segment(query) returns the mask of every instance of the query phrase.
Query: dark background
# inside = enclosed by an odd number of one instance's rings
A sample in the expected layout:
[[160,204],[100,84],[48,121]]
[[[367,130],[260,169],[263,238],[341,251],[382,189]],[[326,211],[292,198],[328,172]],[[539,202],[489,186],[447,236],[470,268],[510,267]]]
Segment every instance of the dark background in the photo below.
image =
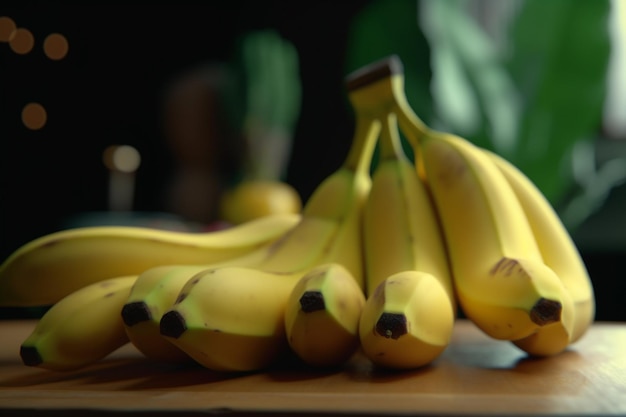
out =
[[[83,6],[39,2],[0,6],[0,16],[9,16],[20,26],[28,28],[35,35],[35,48],[27,55],[14,54],[6,43],[0,43],[0,258],[4,258],[21,245],[35,238],[58,229],[70,218],[81,213],[107,210],[107,172],[102,162],[102,152],[110,144],[130,144],[142,154],[142,163],[137,175],[135,210],[149,212],[165,211],[163,188],[172,171],[173,161],[162,131],[161,120],[162,93],[167,83],[183,71],[203,64],[226,61],[237,36],[253,29],[275,28],[298,49],[303,93],[302,104],[287,181],[296,187],[305,200],[321,180],[336,169],[343,159],[352,135],[352,117],[345,100],[344,88],[346,44],[349,22],[368,1],[326,1],[304,2],[240,1],[210,2],[202,6],[184,4],[141,6],[97,5]],[[597,249],[581,246],[581,250],[594,281],[598,304],[597,318],[601,320],[626,320],[626,309],[623,305],[625,285],[620,266],[625,251],[618,247]],[[70,43],[69,56],[58,62],[46,59],[41,47],[42,39],[51,32],[63,33]],[[30,101],[42,102],[48,113],[48,124],[39,131],[28,130],[20,120],[21,108]],[[622,213],[625,191],[620,189],[608,200],[606,211],[618,216]],[[581,239],[592,233],[604,217],[602,210],[581,228]]]
[[[143,158],[137,175],[135,209],[139,211],[164,211],[163,186],[171,172],[173,161],[160,125],[163,90],[169,81],[188,69],[209,63],[227,61],[237,35],[254,29],[273,28],[298,48],[303,92],[301,113],[287,180],[297,188],[305,200],[320,180],[335,169],[343,158],[351,137],[352,119],[344,100],[343,61],[348,21],[366,1],[330,2],[231,1],[227,2],[208,2],[206,6],[81,6],[40,3],[17,7],[0,6],[0,12],[34,33],[36,45],[31,54],[19,55],[10,50],[8,44],[0,44],[0,162],[1,240],[0,256],[4,257],[26,241],[57,228],[70,216],[87,211],[106,210],[107,172],[102,162],[102,152],[109,144],[128,144],[137,147]],[[20,110],[29,101],[41,102],[48,111],[48,124],[40,131],[29,131],[20,121]],[[46,58],[41,47],[42,39],[51,32],[63,33],[70,42],[69,54],[63,61],[53,61]]]

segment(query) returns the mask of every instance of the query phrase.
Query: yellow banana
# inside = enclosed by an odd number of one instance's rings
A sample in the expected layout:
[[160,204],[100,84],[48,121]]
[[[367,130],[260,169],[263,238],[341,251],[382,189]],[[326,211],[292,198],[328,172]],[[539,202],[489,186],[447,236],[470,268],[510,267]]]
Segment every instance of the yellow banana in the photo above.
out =
[[398,132],[395,114],[389,113],[384,120],[381,132],[379,161],[373,174],[372,188],[364,210],[364,227],[368,293],[388,277],[394,273],[406,270],[417,270],[431,274],[440,280],[441,284],[450,297],[450,302],[455,309],[454,290],[445,245],[435,210],[425,185],[419,177],[415,167],[404,152]]
[[288,232],[300,219],[299,214],[282,214],[262,218],[227,229],[213,232],[201,233],[181,232],[129,226],[102,226],[71,229],[55,232],[36,239],[19,248],[6,259],[0,267],[0,306],[40,306],[51,305],[66,295],[84,286],[113,276],[136,275],[151,267],[172,264],[207,264],[244,255],[269,244]]
[[[503,175],[485,153],[466,140],[450,135],[431,132],[423,137],[418,148],[419,157],[438,211],[446,238],[459,303],[466,315],[486,333],[496,339],[515,340],[527,337],[546,325],[568,319],[569,315],[560,315],[568,296],[558,276],[543,261],[533,234],[519,201]],[[570,327],[574,324],[569,320],[565,325]]]
[[381,123],[356,109],[356,126],[351,147],[343,165],[319,184],[303,208],[301,221],[282,239],[274,244],[266,259],[254,265],[242,265],[233,264],[210,269],[195,275],[183,288],[175,304],[161,319],[161,333],[202,365],[218,371],[253,371],[267,367],[288,344],[285,335],[284,314],[288,297],[299,278],[315,266],[330,262],[340,263],[352,274],[360,288],[364,288],[362,241],[362,210],[371,186],[370,166]]
[[532,336],[513,342],[520,348],[533,355],[550,355],[561,352],[570,344],[581,338],[594,320],[595,312],[595,299],[593,286],[586,267],[574,242],[553,207],[532,181],[516,167],[504,158],[490,151],[486,151],[504,175],[519,200],[528,219],[544,261],[560,278],[572,299],[574,325],[570,335],[560,324],[544,327]]
[[297,278],[292,274],[279,274],[248,267],[229,266],[202,271],[192,278],[182,289],[178,299],[171,309],[162,316],[160,323],[161,334],[201,365],[212,370],[226,372],[236,372],[255,371],[268,367],[283,353],[288,349],[283,320],[285,302]]
[[104,280],[85,286],[66,296],[53,305],[38,321],[33,332],[21,343],[20,354],[24,365],[57,371],[71,371],[97,362],[128,342],[120,314],[122,307],[130,292],[131,287],[136,280],[137,276],[126,276]]
[[[364,237],[368,301],[363,308],[359,331],[362,350],[376,364],[395,368],[412,368],[428,364],[441,354],[450,340],[456,313],[456,301],[442,232],[429,194],[414,165],[405,153],[398,131],[394,92],[399,66],[389,59],[372,64],[372,71],[378,76],[368,89],[362,89],[355,94],[355,100],[382,119],[379,160],[372,177],[372,188],[364,210]],[[389,336],[390,317],[402,321],[410,330]],[[421,279],[420,289],[440,285],[439,289],[421,293],[414,291]],[[385,292],[386,285],[398,285],[406,289],[406,293],[391,289]],[[438,323],[434,326],[433,317],[437,317]],[[438,302],[429,302],[431,296]]]
[[336,367],[345,363],[359,348],[358,326],[362,307],[365,301],[365,295],[350,272],[339,263],[327,263],[313,268],[301,277],[290,292],[285,311],[285,326],[287,339],[290,347],[303,362],[316,367]]
[[126,332],[132,344],[147,357],[156,361],[175,363],[192,361],[190,357],[160,334],[160,320],[163,314],[171,308],[184,284],[195,274],[206,268],[205,266],[189,265],[171,265],[151,268],[145,271],[138,276],[122,309],[121,314]]
[[428,273],[412,270],[407,270],[393,274],[382,281],[367,299],[362,311],[359,326],[359,332],[362,348],[367,357],[375,364],[382,367],[396,369],[413,369],[429,364],[442,353],[450,343],[454,321],[454,316],[448,295],[439,279]]
[[[371,299],[376,288],[393,275],[405,271],[416,271],[436,279],[446,295],[448,300],[438,299],[438,303],[424,302],[423,298],[431,297],[432,294],[416,294],[398,299],[393,291],[385,295],[385,303],[399,309],[393,312],[399,317],[406,313],[411,314],[417,311],[415,306],[400,304],[405,303],[421,303],[433,309],[429,313],[422,307],[421,314],[431,314],[441,320],[439,341],[449,341],[456,315],[456,301],[444,241],[430,197],[414,165],[404,152],[398,130],[395,113],[386,113],[381,130],[379,161],[373,174],[372,189],[364,210],[364,231],[368,295]],[[411,327],[411,331],[397,337],[387,337],[376,330],[380,328],[377,319],[384,320],[388,312],[381,302],[368,302],[363,310],[372,310],[362,314],[361,334],[361,344],[365,353],[373,362],[408,368],[432,362],[444,349],[446,345],[439,345],[435,348],[428,340],[418,340],[423,335],[432,338],[433,327],[421,332],[420,326],[431,326],[430,322],[422,317],[410,316],[405,318]]]

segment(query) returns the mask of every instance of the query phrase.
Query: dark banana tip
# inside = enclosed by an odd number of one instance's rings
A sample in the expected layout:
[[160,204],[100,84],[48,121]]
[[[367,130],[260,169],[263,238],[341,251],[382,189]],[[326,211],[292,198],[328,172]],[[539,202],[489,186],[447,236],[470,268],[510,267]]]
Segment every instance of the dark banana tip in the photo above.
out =
[[43,359],[35,346],[20,346],[20,356],[24,365],[29,366],[37,366],[43,363]]
[[408,327],[406,318],[404,314],[390,313],[384,312],[379,318],[376,324],[375,331],[380,335],[387,338],[397,339],[403,335],[408,333]]
[[142,322],[152,320],[152,314],[149,308],[144,301],[138,301],[125,304],[122,309],[121,313],[123,321],[126,325],[130,327],[137,324]]
[[176,339],[182,335],[187,329],[184,317],[177,311],[172,310],[168,312],[163,315],[160,321],[160,334],[165,335],[163,336],[174,338]]
[[307,291],[302,294],[299,301],[301,308],[302,312],[308,313],[316,311],[325,309],[325,302],[323,294],[319,291]]
[[555,322],[559,321],[561,317],[562,308],[562,304],[560,302],[543,298],[535,303],[530,312],[530,317],[531,321],[541,326],[543,326]]
[[358,69],[349,74],[346,78],[346,86],[348,91],[353,91],[364,87],[374,83],[377,81],[390,77],[397,74],[402,74],[404,70],[402,62],[398,56],[394,54],[365,66]]

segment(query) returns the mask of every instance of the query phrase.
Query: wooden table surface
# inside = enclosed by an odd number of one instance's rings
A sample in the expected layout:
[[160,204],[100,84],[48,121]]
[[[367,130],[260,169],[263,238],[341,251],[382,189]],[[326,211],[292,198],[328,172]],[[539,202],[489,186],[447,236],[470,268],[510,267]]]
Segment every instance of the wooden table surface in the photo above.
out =
[[551,358],[531,359],[508,342],[490,339],[464,319],[457,323],[451,345],[433,364],[420,370],[405,372],[386,372],[376,369],[359,353],[342,370],[332,372],[308,369],[289,359],[268,372],[239,375],[222,375],[197,366],[179,367],[152,362],[142,357],[130,344],[123,347],[104,360],[85,369],[69,373],[60,373],[23,366],[19,357],[19,345],[34,326],[31,320],[0,321],[0,415],[47,415],[85,415],[86,410],[95,415],[168,415],[185,416],[224,413],[231,416],[270,415],[477,415],[531,414],[536,415],[576,414],[599,415],[626,415],[626,323],[604,322],[596,323],[583,338],[561,354]]

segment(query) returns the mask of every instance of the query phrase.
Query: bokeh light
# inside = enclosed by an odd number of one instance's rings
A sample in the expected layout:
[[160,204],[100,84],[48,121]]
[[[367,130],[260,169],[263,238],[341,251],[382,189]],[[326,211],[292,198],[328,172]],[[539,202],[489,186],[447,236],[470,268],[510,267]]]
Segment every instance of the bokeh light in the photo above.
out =
[[13,51],[18,54],[26,54],[30,52],[33,48],[34,44],[34,37],[31,31],[27,29],[23,28],[18,28],[13,31],[12,37],[10,35],[9,44]]
[[0,16],[0,42],[9,42],[17,28],[15,22],[10,18],[6,16]]
[[103,157],[103,161],[105,165],[109,170],[127,173],[135,172],[138,168],[141,161],[141,157],[137,149],[129,145],[111,145],[104,150]]
[[36,130],[40,129],[45,126],[47,119],[47,113],[44,107],[40,103],[32,102],[23,107],[22,114],[21,116],[23,124],[28,128],[32,130]]
[[60,60],[64,58],[67,54],[69,49],[69,45],[67,39],[62,35],[58,33],[52,33],[45,38],[43,45],[44,52],[46,56],[50,59],[55,60]]

